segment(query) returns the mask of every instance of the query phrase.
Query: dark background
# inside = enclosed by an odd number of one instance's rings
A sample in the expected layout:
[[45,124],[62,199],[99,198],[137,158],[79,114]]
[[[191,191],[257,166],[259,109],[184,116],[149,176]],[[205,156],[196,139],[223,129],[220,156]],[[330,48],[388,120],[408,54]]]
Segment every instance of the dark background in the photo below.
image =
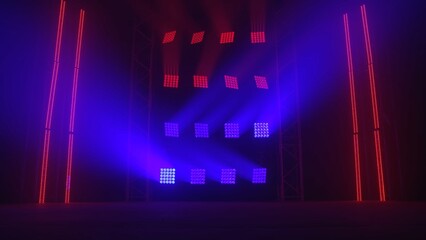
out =
[[[426,21],[422,1],[401,1],[384,2],[380,1],[330,1],[326,3],[317,1],[270,1],[270,9],[283,9],[278,13],[268,13],[268,21],[283,27],[282,35],[291,36],[296,49],[299,74],[305,192],[306,200],[353,200],[353,179],[350,100],[347,73],[342,14],[348,11],[351,24],[355,65],[360,118],[368,120],[360,121],[361,158],[373,160],[371,150],[369,99],[359,7],[362,2],[366,4],[370,27],[382,130],[385,174],[391,200],[425,200],[425,112],[424,81]],[[164,30],[153,26],[167,25],[167,11],[162,12],[161,1],[67,1],[65,29],[77,29],[78,8],[86,8],[86,17],[76,117],[75,158],[73,186],[79,189],[74,196],[79,201],[120,201],[125,199],[126,163],[121,159],[125,145],[121,140],[126,133],[131,54],[132,27],[135,22],[146,24],[157,35]],[[38,174],[41,163],[44,120],[52,67],[59,1],[1,1],[0,6],[0,167],[0,203],[35,202],[38,191]],[[72,76],[73,63],[75,32],[65,30],[52,133],[58,138],[53,140],[49,171],[50,188],[54,194],[47,197],[48,201],[62,197],[64,156],[69,115],[69,92]],[[374,199],[374,166],[365,163],[362,167],[365,190],[369,199]],[[188,1],[181,1],[182,6],[189,12],[198,10]]]

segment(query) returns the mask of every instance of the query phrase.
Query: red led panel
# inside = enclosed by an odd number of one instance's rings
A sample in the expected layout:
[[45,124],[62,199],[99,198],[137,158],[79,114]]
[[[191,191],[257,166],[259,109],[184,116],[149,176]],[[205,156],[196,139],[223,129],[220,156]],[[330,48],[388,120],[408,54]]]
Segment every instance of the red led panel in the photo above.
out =
[[199,32],[193,33],[192,37],[191,44],[194,44],[199,43],[203,41],[204,35],[204,33],[206,32],[203,31]]
[[251,42],[254,43],[264,43],[265,41],[265,32],[261,31],[263,32],[251,32]]
[[237,77],[225,75],[224,77],[225,79],[225,85],[227,88],[238,89],[238,84]]
[[164,75],[164,81],[163,85],[164,87],[173,88],[178,88],[179,76],[177,75]]
[[222,34],[221,32],[220,42],[221,44],[228,43],[232,43],[234,40],[234,32],[223,32]]
[[169,32],[166,32],[164,35],[162,43],[164,44],[167,43],[173,42],[175,38],[176,32],[177,31],[173,31]]
[[194,87],[197,88],[208,88],[208,80],[207,76],[203,76],[195,75],[193,76],[194,82]]
[[257,88],[264,89],[268,89],[268,86],[267,81],[265,76],[254,76],[255,81],[256,85]]

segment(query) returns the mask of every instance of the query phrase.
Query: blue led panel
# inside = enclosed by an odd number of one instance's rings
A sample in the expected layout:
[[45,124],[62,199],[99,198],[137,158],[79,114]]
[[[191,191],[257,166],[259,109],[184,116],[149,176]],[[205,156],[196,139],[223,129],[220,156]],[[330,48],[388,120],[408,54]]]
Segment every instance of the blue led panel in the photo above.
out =
[[193,184],[205,184],[205,169],[191,169],[191,178],[190,183]]
[[165,123],[164,124],[165,132],[165,136],[170,137],[179,137],[179,125],[177,123],[173,123],[167,122]]
[[269,136],[269,128],[268,123],[254,123],[254,137],[257,138],[268,138]]
[[221,184],[235,184],[236,180],[236,169],[221,169]]
[[195,137],[198,138],[209,138],[209,135],[208,124],[202,123],[196,123],[194,124],[195,130]]
[[225,123],[224,128],[225,126],[225,138],[239,138],[239,124],[237,123]]
[[266,183],[266,175],[267,169],[265,168],[254,168],[253,170],[252,183],[255,184],[262,184]]
[[175,168],[161,168],[160,171],[160,184],[175,184],[175,176],[176,172]]

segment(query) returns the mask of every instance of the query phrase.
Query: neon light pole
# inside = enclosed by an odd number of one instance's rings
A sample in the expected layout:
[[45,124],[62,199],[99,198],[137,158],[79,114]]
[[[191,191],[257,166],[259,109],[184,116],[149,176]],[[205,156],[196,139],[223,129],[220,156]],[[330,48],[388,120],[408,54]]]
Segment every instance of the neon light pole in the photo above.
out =
[[68,148],[67,167],[66,177],[65,196],[65,203],[70,203],[71,177],[72,170],[73,150],[74,127],[75,117],[76,100],[78,81],[80,61],[81,49],[83,32],[85,11],[80,9],[80,14],[78,31],[76,52],[76,56],[75,61],[73,82],[72,93],[71,108],[70,113],[69,136]]
[[348,15],[346,12],[343,16],[344,22],[346,45],[348,65],[348,70],[350,87],[351,103],[352,114],[353,132],[354,156],[355,169],[356,191],[356,201],[362,201],[362,193],[361,180],[360,167],[359,144],[359,136],[357,114],[356,96],[355,93],[354,78],[353,65],[352,54],[350,38],[349,26],[348,21]]
[[374,124],[374,138],[376,159],[378,180],[379,193],[379,197],[380,201],[386,201],[386,197],[384,180],[383,171],[382,159],[381,146],[380,131],[379,118],[376,93],[375,84],[374,70],[373,63],[371,46],[368,25],[366,10],[365,5],[361,5],[361,11],[363,26],[365,43],[367,56],[371,95],[372,105]]
[[57,31],[55,50],[53,69],[50,88],[47,110],[46,117],[45,129],[44,133],[43,152],[42,164],[41,168],[40,181],[39,196],[38,203],[41,204],[45,203],[46,185],[48,165],[50,144],[51,127],[52,115],[54,103],[55,98],[56,86],[58,75],[60,52],[62,40],[63,24],[65,11],[66,1],[61,0],[59,17]]

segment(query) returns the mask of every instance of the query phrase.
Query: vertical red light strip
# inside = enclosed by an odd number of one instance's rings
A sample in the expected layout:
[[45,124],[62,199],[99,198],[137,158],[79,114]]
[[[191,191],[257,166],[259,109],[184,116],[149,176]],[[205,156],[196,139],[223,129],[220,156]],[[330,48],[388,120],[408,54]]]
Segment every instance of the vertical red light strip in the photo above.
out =
[[384,180],[382,160],[381,147],[380,130],[379,119],[377,103],[377,99],[375,85],[375,81],[373,63],[371,47],[368,25],[366,10],[365,4],[361,6],[361,11],[363,26],[365,42],[366,49],[367,55],[368,67],[370,83],[370,88],[372,101],[372,105],[374,124],[374,133],[375,147],[377,170],[378,177],[379,197],[380,201],[386,201],[386,197]]
[[348,20],[348,15],[347,13],[343,15],[344,23],[346,44],[348,65],[348,70],[350,86],[351,102],[352,113],[353,133],[354,154],[356,186],[356,201],[362,201],[362,195],[361,180],[360,167],[359,144],[359,137],[357,117],[357,111],[355,90],[354,81],[353,63],[352,56],[350,37],[349,25]]
[[66,1],[61,0],[59,17],[57,31],[54,60],[50,89],[47,109],[46,118],[44,138],[43,147],[43,153],[42,164],[41,168],[40,181],[39,196],[38,203],[41,204],[45,203],[46,186],[48,165],[50,144],[51,124],[53,108],[55,98],[56,86],[58,75],[60,52],[62,40],[63,23],[64,19]]
[[79,71],[81,50],[84,22],[85,11],[80,9],[80,14],[78,31],[77,42],[75,63],[74,72],[72,92],[71,108],[70,113],[69,137],[68,147],[67,168],[66,176],[65,197],[65,204],[70,202],[71,178],[72,168],[73,152],[73,148],[74,126],[75,118],[76,98],[78,82]]

